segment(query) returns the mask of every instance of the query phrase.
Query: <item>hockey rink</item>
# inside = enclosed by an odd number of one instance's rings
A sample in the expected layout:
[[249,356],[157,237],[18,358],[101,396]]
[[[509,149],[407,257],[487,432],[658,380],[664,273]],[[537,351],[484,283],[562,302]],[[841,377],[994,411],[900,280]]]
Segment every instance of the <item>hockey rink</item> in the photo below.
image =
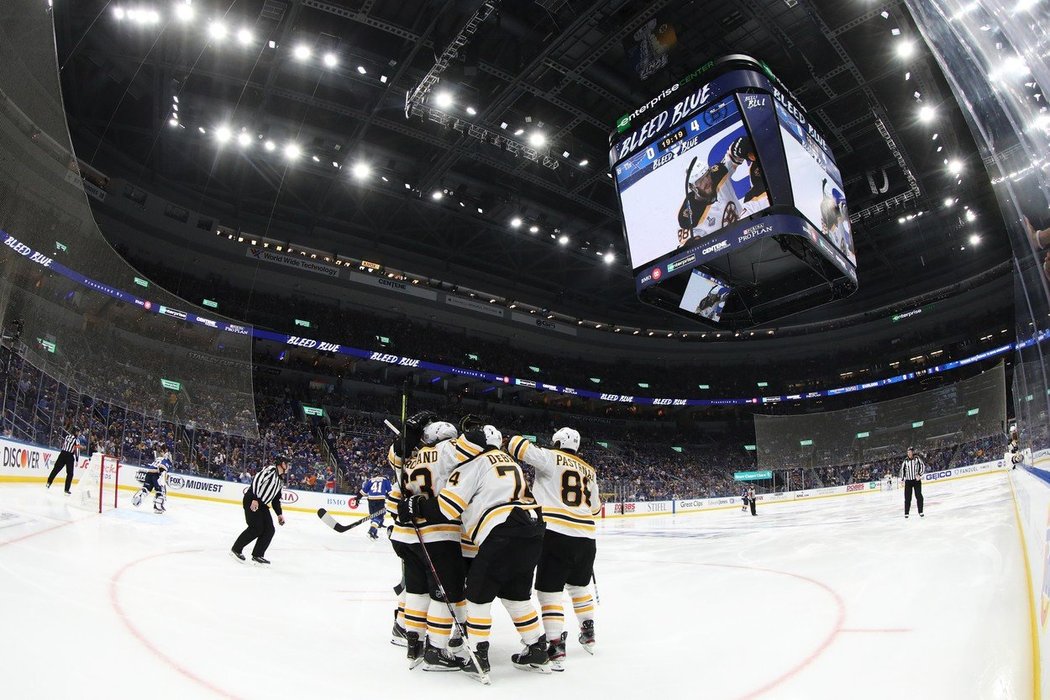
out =
[[575,620],[571,620],[566,671],[548,676],[516,671],[508,658],[520,646],[506,612],[494,605],[491,687],[484,688],[464,675],[405,670],[404,650],[388,643],[400,567],[386,540],[368,541],[363,528],[336,534],[310,513],[290,512],[268,553],[269,569],[237,563],[227,553],[244,521],[237,507],[173,498],[164,516],[130,506],[130,493],[121,493],[122,508],[99,516],[68,508],[59,489],[17,485],[0,485],[0,619],[4,620],[3,697],[12,698],[542,697],[635,697],[762,698],[1029,698],[1033,688],[1029,612],[1021,546],[1007,474],[996,473],[925,486],[927,518],[902,518],[903,491],[768,505],[755,518],[736,509],[680,516],[605,521],[601,528],[596,569],[599,597],[597,654],[589,657],[575,641]]

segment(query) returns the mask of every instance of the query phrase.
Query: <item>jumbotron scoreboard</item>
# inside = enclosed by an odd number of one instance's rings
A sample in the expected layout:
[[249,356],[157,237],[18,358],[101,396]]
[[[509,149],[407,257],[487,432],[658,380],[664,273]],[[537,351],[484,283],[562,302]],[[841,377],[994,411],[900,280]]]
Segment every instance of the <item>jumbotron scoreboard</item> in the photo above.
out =
[[763,63],[741,54],[713,60],[619,120],[610,138],[610,160],[639,298],[644,302],[696,319],[716,328],[744,328],[767,322],[853,293],[857,286],[857,261],[841,175],[829,146],[800,106]]

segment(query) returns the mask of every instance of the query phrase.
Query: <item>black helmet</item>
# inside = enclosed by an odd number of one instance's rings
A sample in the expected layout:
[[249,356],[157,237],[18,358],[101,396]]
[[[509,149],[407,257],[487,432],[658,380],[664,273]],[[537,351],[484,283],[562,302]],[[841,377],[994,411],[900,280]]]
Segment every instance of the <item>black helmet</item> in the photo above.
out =
[[290,459],[285,455],[279,455],[275,457],[275,464],[290,464]]

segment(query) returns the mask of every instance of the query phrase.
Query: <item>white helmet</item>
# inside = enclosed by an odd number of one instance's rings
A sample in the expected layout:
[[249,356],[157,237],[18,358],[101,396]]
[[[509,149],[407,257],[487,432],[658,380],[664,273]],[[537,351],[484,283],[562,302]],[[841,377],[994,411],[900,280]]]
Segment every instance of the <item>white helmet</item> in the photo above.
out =
[[562,427],[553,434],[552,439],[553,444],[558,448],[575,452],[579,449],[581,437],[577,430],[567,427]]
[[457,437],[458,431],[454,425],[446,421],[436,421],[430,423],[423,429],[422,440],[425,445],[434,445],[444,440]]
[[502,447],[503,437],[500,431],[492,425],[484,425],[483,430],[486,444],[491,447],[498,448]]

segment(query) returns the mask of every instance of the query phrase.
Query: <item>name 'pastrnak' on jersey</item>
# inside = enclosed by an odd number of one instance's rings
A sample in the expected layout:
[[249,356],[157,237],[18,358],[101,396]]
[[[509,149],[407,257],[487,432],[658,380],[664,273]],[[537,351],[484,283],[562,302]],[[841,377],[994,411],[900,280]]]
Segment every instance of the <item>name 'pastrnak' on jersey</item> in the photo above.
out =
[[578,456],[565,451],[540,447],[521,436],[514,436],[508,443],[509,452],[515,458],[533,467],[536,475],[532,490],[537,501],[541,506],[548,530],[569,536],[595,538],[595,517],[600,514],[602,506],[597,478],[594,468]]

